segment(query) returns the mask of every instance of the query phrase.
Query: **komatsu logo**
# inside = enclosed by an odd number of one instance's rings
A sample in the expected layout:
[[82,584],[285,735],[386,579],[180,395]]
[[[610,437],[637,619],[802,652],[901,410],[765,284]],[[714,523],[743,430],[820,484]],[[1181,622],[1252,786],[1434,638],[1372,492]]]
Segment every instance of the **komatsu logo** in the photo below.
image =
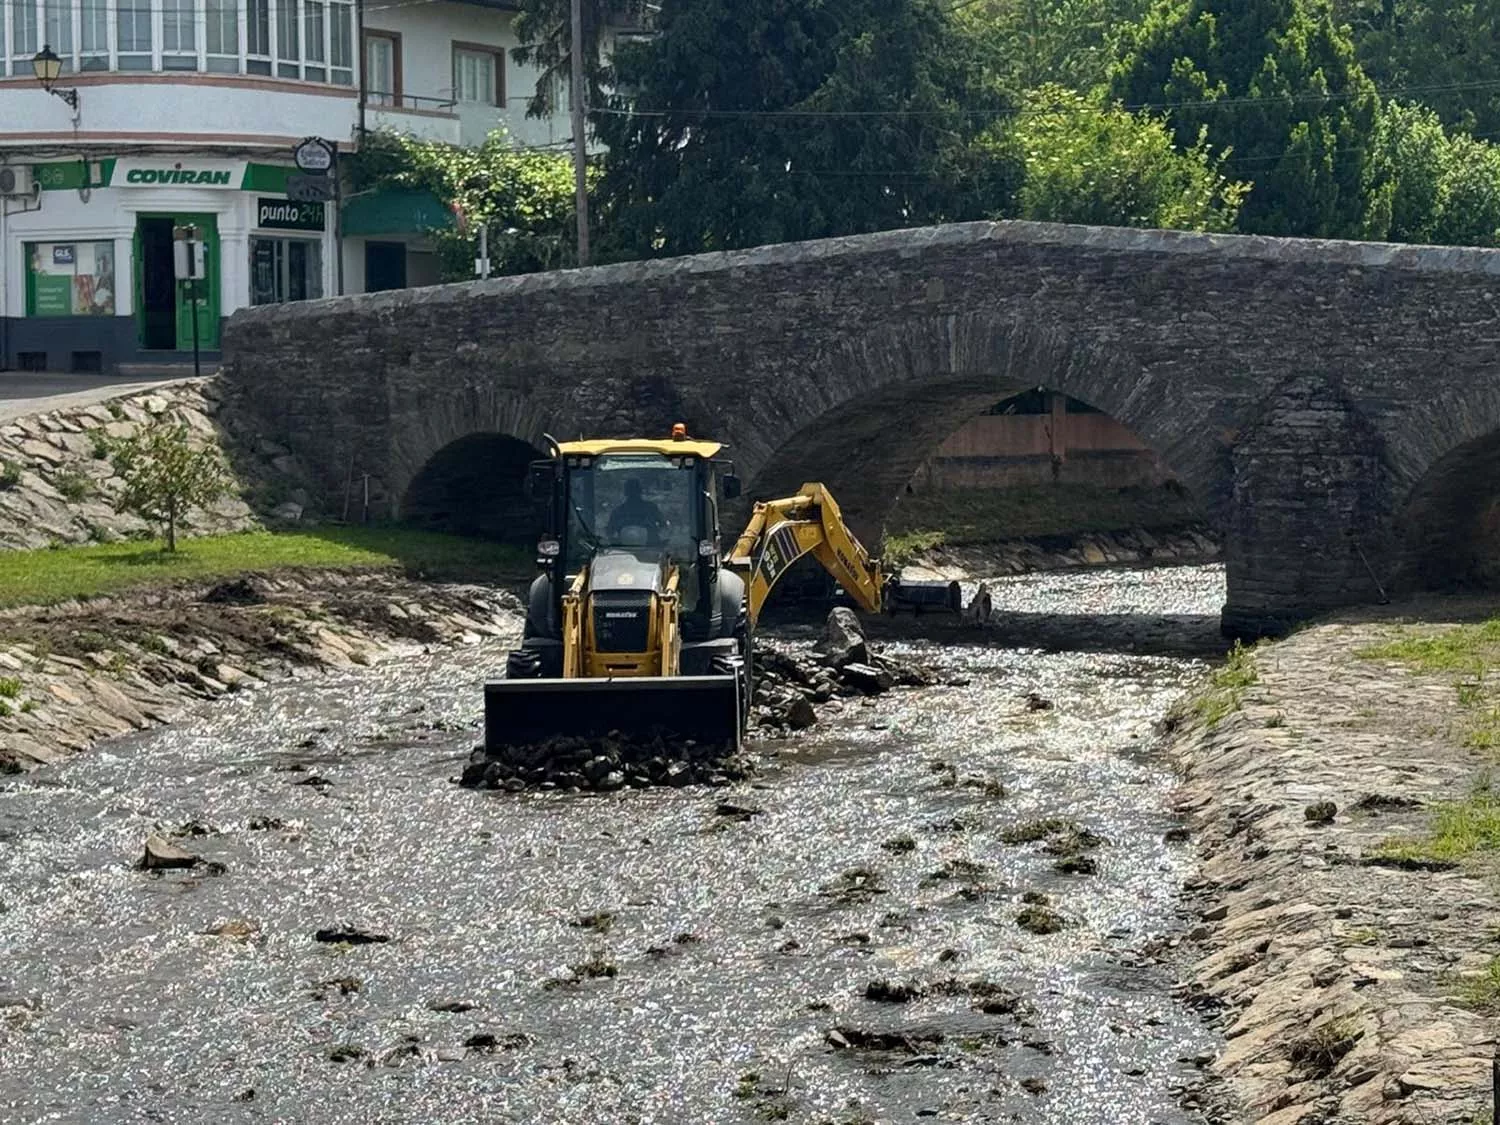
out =
[[633,620],[639,618],[639,613],[635,611],[627,612],[607,612],[605,614],[605,618],[609,620],[625,619],[626,620]]
[[189,168],[174,167],[157,169],[145,168],[130,169],[126,175],[126,182],[133,184],[197,185],[228,186],[231,182],[231,172],[227,170],[197,170]]

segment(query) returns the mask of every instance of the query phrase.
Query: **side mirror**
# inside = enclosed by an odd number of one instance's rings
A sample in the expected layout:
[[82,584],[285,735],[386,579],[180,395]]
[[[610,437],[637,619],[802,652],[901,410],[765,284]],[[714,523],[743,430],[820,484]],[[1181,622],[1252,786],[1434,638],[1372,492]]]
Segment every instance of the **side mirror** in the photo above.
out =
[[527,498],[536,501],[546,500],[550,498],[556,474],[552,461],[544,461],[531,464],[526,486]]
[[740,478],[734,475],[727,475],[722,478],[722,485],[723,497],[728,500],[738,499],[742,494],[742,484]]

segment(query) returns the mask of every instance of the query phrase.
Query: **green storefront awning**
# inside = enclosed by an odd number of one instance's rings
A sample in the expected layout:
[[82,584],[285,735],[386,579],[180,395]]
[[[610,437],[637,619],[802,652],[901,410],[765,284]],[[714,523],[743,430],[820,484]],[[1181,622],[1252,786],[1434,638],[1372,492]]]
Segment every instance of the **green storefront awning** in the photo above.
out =
[[429,190],[384,188],[350,198],[343,206],[341,214],[342,232],[344,236],[365,236],[420,233],[437,229],[452,229],[456,224],[454,213]]

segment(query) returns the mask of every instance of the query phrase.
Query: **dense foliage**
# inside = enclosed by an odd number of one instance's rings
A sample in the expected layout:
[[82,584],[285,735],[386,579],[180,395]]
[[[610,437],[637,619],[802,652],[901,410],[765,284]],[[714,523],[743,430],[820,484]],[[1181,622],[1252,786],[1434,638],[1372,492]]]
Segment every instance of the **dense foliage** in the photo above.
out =
[[491,270],[501,275],[568,267],[576,261],[574,184],[571,158],[565,153],[517,149],[503,133],[492,134],[482,146],[468,147],[419,140],[392,131],[368,134],[351,162],[351,185],[356,192],[385,186],[426,189],[455,210],[459,226],[432,232],[447,280],[471,278],[479,226],[489,224]]
[[632,92],[593,117],[598,136],[608,148],[601,185],[601,224],[608,251],[619,256],[684,253],[979,217],[1008,209],[1020,170],[1012,156],[977,152],[970,145],[987,126],[1010,113],[1009,101],[984,78],[978,48],[956,28],[940,0],[843,0],[838,5],[784,0],[662,0],[652,37],[621,46],[614,60],[619,83]]
[[[1489,0],[652,0],[582,0],[590,134],[606,150],[593,170],[595,242],[602,255],[618,259],[682,253],[975,218],[1014,218],[1313,236],[1500,245],[1500,106],[1500,4]],[[474,224],[490,221],[496,271],[518,272],[572,264],[574,212],[567,156],[516,151],[500,136],[475,151],[377,136],[358,159],[363,181],[424,185],[470,217],[470,234],[438,235],[452,276],[469,276]],[[515,60],[537,74],[532,113],[564,108],[571,46],[567,0],[517,0]]]
[[1013,132],[1025,162],[1025,178],[1019,194],[1019,218],[1091,224],[1219,231],[1232,230],[1247,185],[1229,180],[1220,170],[1225,158],[1212,156],[1202,139],[1185,150],[1175,149],[1171,131],[1161,118],[1131,113],[1115,105],[1101,105],[1061,86],[1048,86],[1031,94]]

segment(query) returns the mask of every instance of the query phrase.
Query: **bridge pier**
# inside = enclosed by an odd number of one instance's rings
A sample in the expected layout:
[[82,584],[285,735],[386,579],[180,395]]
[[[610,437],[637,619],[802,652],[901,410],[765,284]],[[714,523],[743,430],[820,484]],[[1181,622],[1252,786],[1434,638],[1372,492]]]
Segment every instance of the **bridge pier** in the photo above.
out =
[[1347,399],[1336,377],[1305,373],[1289,379],[1270,397],[1260,415],[1231,449],[1232,485],[1225,540],[1227,596],[1222,625],[1226,636],[1248,639],[1284,634],[1300,622],[1339,607],[1385,601],[1392,552],[1389,486],[1380,437]]

